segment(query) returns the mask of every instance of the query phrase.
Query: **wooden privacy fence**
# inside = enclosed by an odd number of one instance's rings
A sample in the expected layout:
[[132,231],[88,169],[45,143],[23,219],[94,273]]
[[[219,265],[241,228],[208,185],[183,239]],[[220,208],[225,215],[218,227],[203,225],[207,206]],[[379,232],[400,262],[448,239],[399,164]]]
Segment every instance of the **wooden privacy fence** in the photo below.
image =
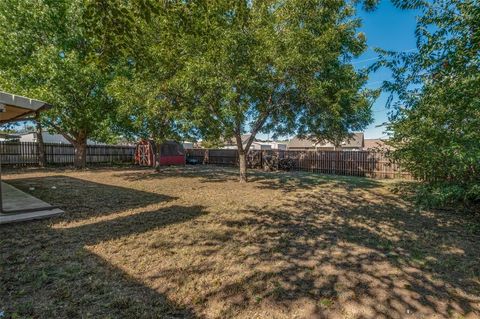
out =
[[[402,169],[398,163],[392,162],[383,152],[363,151],[311,151],[251,150],[247,156],[249,168],[263,168],[270,164],[285,161],[292,163],[291,170],[298,171],[305,171],[341,175],[362,176],[376,178],[402,178],[411,179],[410,174]],[[2,164],[23,166],[38,165],[38,144],[34,142],[0,142],[0,155]],[[87,145],[87,164],[116,163],[134,163],[135,146]],[[194,158],[204,164],[211,164],[233,166],[238,166],[238,150],[224,149],[190,149],[185,151],[188,157]],[[46,164],[61,164],[66,165],[74,163],[74,147],[69,144],[53,144],[45,143]]]
[[[330,174],[371,177],[374,178],[398,178],[411,179],[410,174],[402,170],[398,163],[392,162],[383,152],[363,151],[312,151],[256,150],[251,150],[248,154],[247,159],[249,168],[260,168],[265,167],[268,163],[286,161],[291,162],[292,166],[291,170],[298,171],[306,171]],[[238,154],[237,150],[222,149],[191,149],[186,151],[188,156],[196,159],[203,164],[212,164],[232,166],[238,166]]]
[[[0,155],[2,164],[9,165],[17,165],[21,166],[38,165],[39,161],[38,152],[38,144],[34,142],[0,142]],[[133,163],[135,147],[131,146],[92,145],[88,145],[86,160],[88,164],[103,163]],[[70,144],[55,144],[45,143],[45,154],[47,164],[61,164],[66,165],[74,163],[74,147]]]

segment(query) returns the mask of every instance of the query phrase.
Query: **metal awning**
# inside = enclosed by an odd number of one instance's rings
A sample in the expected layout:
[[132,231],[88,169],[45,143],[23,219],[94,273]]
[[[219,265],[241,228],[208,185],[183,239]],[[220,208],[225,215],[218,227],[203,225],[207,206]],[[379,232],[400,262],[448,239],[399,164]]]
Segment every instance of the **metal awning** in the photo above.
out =
[[45,102],[16,95],[0,91],[0,124],[4,124],[8,122],[14,121],[18,121],[31,119],[31,115],[32,115],[41,110],[49,108],[51,106]]
[[[28,120],[33,119],[32,117],[35,113],[50,107],[50,105],[45,102],[16,95],[0,91],[0,125],[15,121]],[[3,210],[3,206],[1,182],[1,148],[0,150],[0,214]]]

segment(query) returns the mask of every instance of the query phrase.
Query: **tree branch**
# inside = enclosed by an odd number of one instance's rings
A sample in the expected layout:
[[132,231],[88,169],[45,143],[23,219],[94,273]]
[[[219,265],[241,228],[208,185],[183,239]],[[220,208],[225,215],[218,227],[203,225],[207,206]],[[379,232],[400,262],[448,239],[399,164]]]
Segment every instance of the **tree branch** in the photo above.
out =
[[250,136],[248,140],[247,141],[245,148],[245,150],[247,153],[249,149],[254,140],[256,135],[261,128],[262,128],[266,121],[270,113],[270,111],[267,111],[258,118],[254,126]]
[[59,127],[59,126],[54,123],[50,121],[48,121],[48,125],[52,126],[56,131],[60,134],[68,141],[73,145],[74,144],[76,144],[76,140],[72,137],[66,132]]

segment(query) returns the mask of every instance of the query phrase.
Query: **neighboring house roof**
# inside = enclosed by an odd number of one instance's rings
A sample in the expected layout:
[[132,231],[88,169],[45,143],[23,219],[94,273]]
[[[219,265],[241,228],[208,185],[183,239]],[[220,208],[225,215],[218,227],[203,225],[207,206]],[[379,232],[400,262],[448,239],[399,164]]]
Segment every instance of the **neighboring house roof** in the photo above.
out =
[[299,138],[299,137],[296,136],[287,142],[287,148],[315,148],[315,144],[312,140]]
[[20,137],[20,135],[19,134],[9,133],[0,133],[0,138],[9,139],[19,139]]
[[[44,131],[42,131],[42,138],[44,143],[56,143],[69,144],[71,143],[60,134],[52,134],[48,132]],[[20,137],[20,141],[25,142],[37,142],[37,133],[35,132],[24,132],[26,133],[22,133]]]
[[[70,143],[63,135],[56,133],[52,134],[47,131],[42,131],[42,138],[44,143],[51,143],[70,144]],[[37,133],[35,132],[26,132],[20,134],[20,141],[23,142],[37,142]],[[89,139],[87,139],[87,144],[90,145],[103,145],[102,143],[98,143]]]
[[36,134],[36,132],[20,132],[17,134],[21,137],[22,136],[33,134]]
[[[236,139],[237,138],[233,137],[227,140],[226,139],[225,145],[235,145],[237,144]],[[242,143],[242,144],[246,144],[251,135],[252,134],[243,134],[245,135],[241,135]]]
[[363,148],[364,146],[364,133],[354,133],[351,137],[342,142],[340,146],[343,148]]
[[379,139],[365,139],[364,142],[365,146],[364,147],[365,150],[382,149],[391,149],[391,147],[390,146],[385,144],[385,140]]
[[[288,141],[287,148],[314,148],[331,147],[335,147],[331,142],[316,143],[309,139],[302,139],[297,136]],[[351,137],[344,140],[340,145],[343,148],[363,148],[364,142],[364,133],[354,133]]]

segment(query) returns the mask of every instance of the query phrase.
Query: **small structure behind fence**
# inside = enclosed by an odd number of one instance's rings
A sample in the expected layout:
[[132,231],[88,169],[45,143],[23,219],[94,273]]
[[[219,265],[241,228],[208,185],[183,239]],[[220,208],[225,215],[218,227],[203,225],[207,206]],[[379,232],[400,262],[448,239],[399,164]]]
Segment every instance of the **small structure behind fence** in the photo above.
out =
[[[389,159],[385,153],[369,151],[313,151],[261,150],[250,150],[247,159],[249,168],[263,168],[267,162],[271,162],[271,158],[276,158],[277,163],[282,160],[288,160],[293,163],[291,170],[298,171],[304,171],[339,175],[360,176],[385,179],[396,178],[411,179],[410,174],[402,169],[400,165]],[[200,163],[233,166],[238,166],[238,154],[237,150],[223,149],[188,149],[187,156],[197,159]]]
[[[0,142],[0,153],[2,165],[8,165],[25,166],[38,165],[39,161],[38,152],[38,144],[34,142]],[[134,163],[135,146],[90,145],[87,145],[87,155],[86,160],[88,164],[103,163]],[[74,147],[70,144],[55,144],[45,143],[45,155],[47,164],[69,165],[74,163]]]

